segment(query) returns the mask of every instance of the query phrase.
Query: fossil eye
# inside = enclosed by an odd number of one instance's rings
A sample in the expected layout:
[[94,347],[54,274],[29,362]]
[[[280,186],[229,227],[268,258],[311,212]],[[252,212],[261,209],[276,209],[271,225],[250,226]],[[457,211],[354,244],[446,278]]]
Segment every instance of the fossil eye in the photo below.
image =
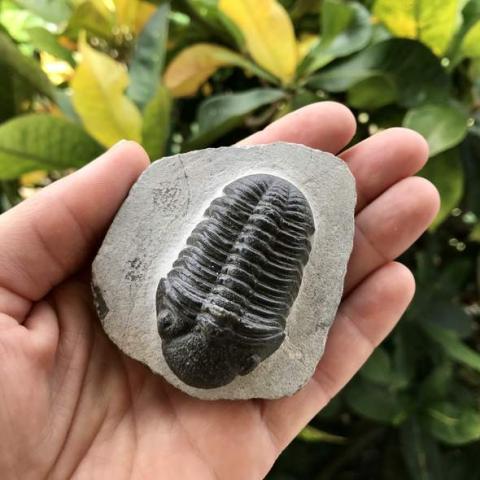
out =
[[168,335],[168,331],[172,326],[174,321],[173,319],[173,315],[167,310],[165,310],[161,312],[162,313],[158,316],[157,325],[159,334],[163,337]]
[[167,276],[160,282],[157,294],[158,331],[161,338],[164,358],[174,373],[187,384],[201,388],[212,388],[228,384],[238,375],[246,375],[256,368],[258,364],[278,349],[284,339],[286,319],[300,288],[304,267],[308,260],[311,247],[310,239],[314,232],[313,216],[307,200],[300,190],[288,181],[272,175],[259,174],[243,177],[226,186],[222,196],[212,201],[202,221],[195,227]]

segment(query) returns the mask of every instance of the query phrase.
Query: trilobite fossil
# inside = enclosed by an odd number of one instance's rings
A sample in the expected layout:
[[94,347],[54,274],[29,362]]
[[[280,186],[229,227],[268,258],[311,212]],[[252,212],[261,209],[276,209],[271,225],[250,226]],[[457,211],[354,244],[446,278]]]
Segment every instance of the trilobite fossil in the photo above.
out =
[[214,388],[228,384],[238,375],[246,375],[279,347],[284,339],[286,319],[299,291],[304,267],[307,263],[311,247],[310,239],[314,232],[313,216],[307,200],[300,190],[288,181],[273,175],[259,174],[243,177],[227,185],[223,191],[224,195],[213,200],[204,215],[204,219],[195,227],[167,276],[160,281],[157,293],[157,322],[164,357],[171,370],[186,384],[199,388]]

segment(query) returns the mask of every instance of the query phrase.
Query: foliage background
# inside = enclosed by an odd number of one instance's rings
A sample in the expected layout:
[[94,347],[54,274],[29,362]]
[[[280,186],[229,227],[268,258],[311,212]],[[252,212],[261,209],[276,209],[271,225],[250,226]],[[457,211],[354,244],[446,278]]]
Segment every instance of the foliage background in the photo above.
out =
[[153,159],[179,151],[230,144],[290,111],[319,100],[334,99],[350,106],[360,122],[355,142],[387,127],[403,125],[421,132],[429,142],[432,158],[421,174],[432,180],[441,191],[442,209],[433,226],[402,259],[414,270],[418,285],[417,296],[401,323],[339,396],[317,416],[280,458],[268,477],[273,480],[302,479],[480,479],[480,335],[479,331],[480,149],[480,0],[397,0],[353,1],[329,0],[180,0],[148,2],[141,0],[0,0],[0,211],[5,210],[57,178],[86,163],[123,137],[140,141]]

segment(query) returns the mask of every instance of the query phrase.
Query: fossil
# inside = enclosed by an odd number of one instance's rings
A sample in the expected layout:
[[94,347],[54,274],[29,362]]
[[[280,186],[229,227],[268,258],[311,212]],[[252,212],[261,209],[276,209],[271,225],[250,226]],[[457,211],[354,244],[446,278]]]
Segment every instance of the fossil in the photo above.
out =
[[213,388],[229,384],[237,375],[246,375],[279,348],[285,337],[286,319],[299,291],[304,267],[308,261],[311,245],[311,238],[315,229],[312,213],[308,201],[300,190],[288,181],[273,175],[257,174],[243,177],[225,186],[222,195],[212,201],[199,224],[195,227],[168,274],[159,283],[156,300],[158,332],[162,340],[163,355],[170,369],[186,384],[199,388]]

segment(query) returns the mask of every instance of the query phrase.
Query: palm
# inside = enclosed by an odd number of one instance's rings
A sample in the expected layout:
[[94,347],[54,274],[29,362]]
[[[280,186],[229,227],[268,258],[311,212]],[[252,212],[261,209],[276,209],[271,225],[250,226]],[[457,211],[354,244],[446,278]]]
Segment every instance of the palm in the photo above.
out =
[[[408,177],[426,161],[424,143],[415,135],[404,130],[385,132],[348,151],[344,156],[356,178],[359,197],[355,243],[346,281],[345,296],[327,344],[326,352],[309,384],[292,397],[274,401],[199,401],[180,392],[143,366],[121,354],[105,336],[92,309],[88,275],[80,275],[59,283],[84,265],[132,182],[145,165],[145,158],[139,148],[129,143],[108,153],[107,158],[50,188],[34,199],[0,217],[0,284],[0,434],[3,440],[0,455],[1,478],[144,478],[214,478],[245,479],[263,478],[278,455],[308,420],[344,385],[396,322],[411,298],[414,284],[406,268],[392,262],[427,226],[439,204],[434,190],[428,182]],[[297,112],[247,140],[251,143],[266,143],[276,140],[292,141],[335,152],[342,148],[352,134],[352,120],[344,108],[327,102]],[[106,210],[99,212],[96,204],[106,202],[102,180],[107,181],[115,163],[123,173],[110,190]],[[84,189],[93,188],[91,200],[81,195]],[[58,217],[51,219],[51,207],[58,208]],[[59,207],[58,197],[66,207]]]

